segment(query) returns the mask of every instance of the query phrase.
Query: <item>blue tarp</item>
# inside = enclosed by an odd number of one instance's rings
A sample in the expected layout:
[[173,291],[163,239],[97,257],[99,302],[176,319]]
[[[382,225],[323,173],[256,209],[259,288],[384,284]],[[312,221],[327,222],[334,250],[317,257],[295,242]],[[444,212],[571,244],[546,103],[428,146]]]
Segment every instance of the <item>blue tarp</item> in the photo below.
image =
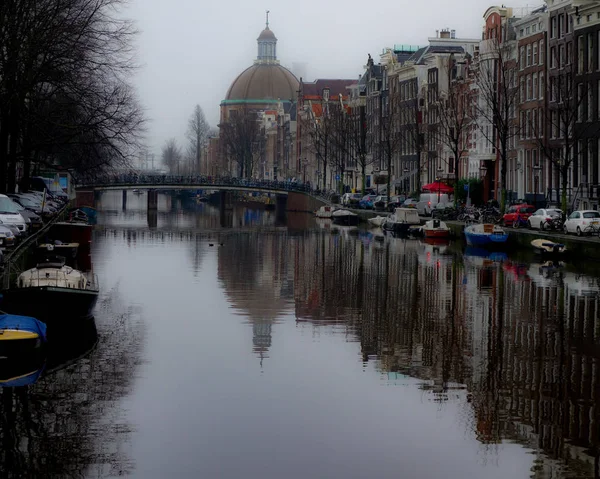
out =
[[38,333],[42,341],[46,342],[46,324],[32,317],[7,314],[2,314],[0,317],[0,329],[14,329]]

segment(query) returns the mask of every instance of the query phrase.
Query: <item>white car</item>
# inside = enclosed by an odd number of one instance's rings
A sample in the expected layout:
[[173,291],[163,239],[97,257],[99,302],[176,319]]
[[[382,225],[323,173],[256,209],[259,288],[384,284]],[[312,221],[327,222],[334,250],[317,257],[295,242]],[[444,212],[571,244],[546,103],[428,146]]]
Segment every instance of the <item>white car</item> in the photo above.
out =
[[537,209],[528,219],[528,226],[533,229],[538,229],[543,230],[548,228],[548,221],[561,215],[562,211],[558,209]]
[[587,233],[586,230],[589,226],[600,228],[600,212],[595,210],[580,210],[578,211],[574,211],[567,219],[564,225],[564,230],[565,234],[571,233],[575,233],[579,236]]
[[14,202],[6,195],[0,194],[0,222],[5,225],[10,225],[16,227],[20,234],[25,234],[27,230],[27,226],[26,221],[22,215],[20,214],[18,209]]

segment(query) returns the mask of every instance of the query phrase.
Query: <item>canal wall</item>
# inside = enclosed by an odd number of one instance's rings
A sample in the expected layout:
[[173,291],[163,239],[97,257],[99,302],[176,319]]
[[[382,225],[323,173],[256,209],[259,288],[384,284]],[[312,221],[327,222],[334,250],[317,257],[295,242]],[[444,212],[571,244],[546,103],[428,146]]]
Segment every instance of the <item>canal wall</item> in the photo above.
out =
[[286,210],[292,212],[314,212],[322,206],[330,205],[329,203],[323,199],[317,198],[303,193],[289,192],[287,198]]
[[[572,255],[580,259],[591,259],[596,261],[600,261],[600,240],[596,237],[580,237],[554,232],[542,232],[538,230],[528,230],[530,229],[503,227],[509,233],[508,248],[524,248],[531,249],[531,241],[535,239],[543,238],[553,242],[564,244]],[[448,226],[456,237],[463,237],[463,230],[466,223],[455,221],[444,221]]]

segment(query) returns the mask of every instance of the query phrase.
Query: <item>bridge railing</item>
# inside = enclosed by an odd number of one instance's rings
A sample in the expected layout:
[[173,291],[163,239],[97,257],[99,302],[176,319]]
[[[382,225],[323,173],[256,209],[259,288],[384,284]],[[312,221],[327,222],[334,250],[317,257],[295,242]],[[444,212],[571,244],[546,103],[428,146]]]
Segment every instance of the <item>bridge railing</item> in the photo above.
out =
[[216,188],[225,186],[230,187],[253,188],[267,190],[273,190],[306,193],[329,201],[337,192],[314,189],[309,185],[290,181],[262,180],[258,179],[223,176],[189,175],[161,175],[129,174],[119,174],[117,175],[107,175],[80,181],[77,187],[105,187],[136,186],[149,187],[165,185],[197,186],[201,188]]

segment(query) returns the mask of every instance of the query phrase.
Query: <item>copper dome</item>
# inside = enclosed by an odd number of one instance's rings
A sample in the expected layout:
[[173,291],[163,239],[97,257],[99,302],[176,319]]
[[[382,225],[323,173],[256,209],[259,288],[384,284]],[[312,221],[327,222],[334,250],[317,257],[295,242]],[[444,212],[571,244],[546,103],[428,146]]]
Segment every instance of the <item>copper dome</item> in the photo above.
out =
[[226,95],[226,100],[261,100],[275,100],[288,101],[296,97],[297,91],[300,84],[292,72],[278,64],[264,64],[258,63],[243,71],[232,83]]
[[274,33],[270,30],[268,26],[260,33],[260,34],[257,40],[277,40]]

